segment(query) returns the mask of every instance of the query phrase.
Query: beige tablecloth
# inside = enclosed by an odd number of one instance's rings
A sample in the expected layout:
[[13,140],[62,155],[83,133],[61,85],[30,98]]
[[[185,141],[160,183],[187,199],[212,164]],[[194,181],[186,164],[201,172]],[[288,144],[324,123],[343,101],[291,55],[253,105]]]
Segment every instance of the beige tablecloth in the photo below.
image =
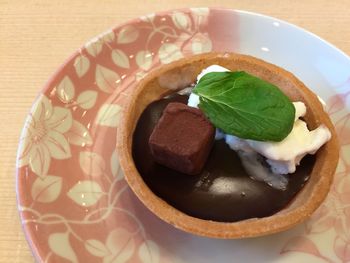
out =
[[15,182],[15,158],[19,135],[22,128],[24,119],[36,95],[52,73],[69,55],[89,39],[111,27],[129,19],[148,13],[175,8],[207,6],[222,7],[252,11],[261,13],[285,20],[307,29],[330,42],[350,55],[350,1],[344,0],[281,1],[275,0],[263,1],[255,0],[211,0],[170,0],[166,1],[116,0],[87,1],[67,0],[40,1],[0,0],[0,188],[0,262],[34,262],[33,258],[21,228],[16,205]]

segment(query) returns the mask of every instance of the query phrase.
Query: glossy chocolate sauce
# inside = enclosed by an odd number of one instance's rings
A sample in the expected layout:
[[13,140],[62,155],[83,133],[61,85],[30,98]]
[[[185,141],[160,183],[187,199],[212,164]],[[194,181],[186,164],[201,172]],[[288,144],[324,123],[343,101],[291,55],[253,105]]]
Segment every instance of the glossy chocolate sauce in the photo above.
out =
[[174,95],[150,104],[141,115],[133,136],[133,157],[137,168],[146,183],[155,194],[179,210],[187,214],[198,218],[217,221],[232,222],[250,218],[270,216],[287,206],[294,197],[302,188],[307,180],[315,161],[315,157],[310,155],[304,157],[296,172],[291,174],[287,189],[283,191],[275,189],[265,183],[251,179],[242,166],[239,158],[235,152],[229,148],[223,140],[215,141],[212,151],[201,174],[192,176],[180,173],[155,163],[149,149],[148,140],[153,129],[167,104],[173,101],[187,103],[188,96]]

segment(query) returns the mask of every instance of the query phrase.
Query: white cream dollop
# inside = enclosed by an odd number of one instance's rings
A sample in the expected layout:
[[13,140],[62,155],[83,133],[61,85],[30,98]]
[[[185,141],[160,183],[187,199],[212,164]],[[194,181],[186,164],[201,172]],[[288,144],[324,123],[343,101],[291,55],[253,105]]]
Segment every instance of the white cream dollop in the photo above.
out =
[[296,114],[302,112],[303,114],[298,116],[296,119],[292,130],[286,138],[279,142],[259,141],[242,139],[232,135],[226,135],[225,139],[230,148],[235,150],[252,151],[259,153],[266,158],[266,162],[270,165],[272,172],[278,174],[283,174],[294,173],[302,158],[307,154],[313,154],[325,143],[331,138],[331,134],[327,127],[321,124],[317,129],[310,131],[309,130],[306,123],[302,120],[298,118],[304,116],[305,112],[299,109],[305,107],[304,103],[299,102],[297,103],[293,103],[296,109]]
[[229,72],[230,70],[226,68],[219,65],[212,65],[208,67],[202,70],[202,71],[197,77],[197,84],[201,78],[205,75],[212,72]]
[[[303,102],[293,102],[295,109],[295,120],[293,128],[289,135],[283,140],[279,142],[267,142],[241,139],[233,135],[225,134],[217,129],[215,139],[224,139],[230,148],[238,152],[245,167],[248,171],[253,170],[251,164],[249,168],[247,160],[257,160],[257,154],[264,156],[273,173],[281,175],[283,174],[294,173],[302,158],[308,154],[313,154],[325,143],[331,138],[331,133],[325,125],[321,125],[317,128],[315,130],[309,131],[306,123],[299,118],[305,116],[307,108]],[[224,72],[229,70],[223,67],[216,65],[212,65],[202,71],[197,77],[197,81],[206,74],[210,72]],[[189,97],[188,104],[189,106],[198,108],[199,100],[199,96],[195,94],[191,93]],[[254,162],[254,169],[256,172],[257,161]],[[269,181],[270,179],[269,175],[264,175]],[[285,187],[285,178],[282,183]],[[264,173],[267,174],[266,170]]]

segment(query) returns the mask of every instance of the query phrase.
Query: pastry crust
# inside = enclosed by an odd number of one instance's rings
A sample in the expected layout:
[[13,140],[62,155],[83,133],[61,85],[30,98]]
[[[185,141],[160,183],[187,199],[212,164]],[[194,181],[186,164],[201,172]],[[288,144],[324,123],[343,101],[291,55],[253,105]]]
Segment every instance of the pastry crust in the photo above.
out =
[[[329,192],[339,157],[339,147],[335,130],[328,116],[316,95],[291,73],[277,66],[251,56],[229,53],[222,53],[213,52],[185,58],[161,67],[148,74],[146,78],[142,80],[131,95],[125,108],[118,128],[117,145],[120,163],[128,183],[134,192],[147,208],[164,221],[187,232],[202,236],[220,238],[241,238],[261,236],[278,232],[288,229],[305,220],[318,208]],[[331,138],[316,154],[316,160],[308,182],[289,205],[277,213],[268,217],[244,220],[230,223],[205,220],[190,216],[176,209],[154,194],[145,183],[136,168],[132,156],[132,135],[141,114],[148,104],[195,82],[198,74],[205,68],[214,64],[220,65],[233,71],[245,71],[277,86],[293,101],[303,101],[307,108],[307,113],[304,118],[311,130],[322,124],[326,125],[332,134]]]

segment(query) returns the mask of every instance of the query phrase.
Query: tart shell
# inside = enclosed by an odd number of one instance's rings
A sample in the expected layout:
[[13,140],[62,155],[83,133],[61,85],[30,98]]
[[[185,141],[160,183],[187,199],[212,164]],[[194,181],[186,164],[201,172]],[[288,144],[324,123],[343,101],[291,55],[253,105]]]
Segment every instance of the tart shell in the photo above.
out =
[[[286,230],[300,223],[310,217],[313,212],[317,209],[326,197],[331,185],[339,156],[339,147],[335,130],[328,115],[316,95],[291,73],[277,66],[251,56],[229,53],[222,53],[212,52],[182,59],[159,68],[149,73],[138,85],[130,96],[125,108],[118,128],[117,145],[120,163],[128,183],[132,190],[145,206],[161,219],[170,224],[189,233],[208,237],[221,238],[242,238],[262,236]],[[197,75],[205,68],[214,64],[220,65],[233,71],[245,71],[277,86],[293,101],[303,101],[307,108],[307,113],[304,118],[310,129],[314,129],[323,124],[328,127],[332,135],[331,139],[316,152],[316,160],[308,181],[301,191],[296,196],[289,205],[275,214],[264,218],[254,218],[230,223],[205,220],[190,216],[176,209],[154,194],[145,183],[137,170],[132,157],[132,144],[133,134],[139,118],[144,109],[152,102],[195,83]]]

